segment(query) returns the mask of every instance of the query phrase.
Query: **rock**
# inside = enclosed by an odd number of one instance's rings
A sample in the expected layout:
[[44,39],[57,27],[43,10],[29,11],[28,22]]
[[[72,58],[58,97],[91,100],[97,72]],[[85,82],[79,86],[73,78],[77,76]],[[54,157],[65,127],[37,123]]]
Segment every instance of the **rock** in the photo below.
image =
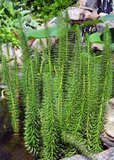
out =
[[104,44],[94,43],[92,45],[92,49],[96,51],[103,51],[104,47]]
[[107,103],[106,108],[106,118],[104,128],[104,132],[101,136],[101,139],[103,143],[107,148],[114,147],[114,98],[110,99],[111,100]]
[[[96,159],[97,160],[114,160],[114,148],[110,148],[110,149],[104,151],[95,155]],[[61,159],[64,160],[90,160],[84,157],[85,156],[78,155],[74,155],[74,156],[67,158]],[[92,159],[91,158],[91,160],[92,160]]]
[[[62,16],[65,17],[66,15],[67,14],[70,20],[75,20],[73,21],[80,20],[80,14],[85,10],[77,7],[68,7],[67,9],[62,12]],[[48,22],[49,26],[53,26],[58,24],[58,17],[55,17],[53,18]],[[42,26],[43,28],[45,24],[43,24]]]
[[22,64],[22,52],[20,47],[16,49],[15,50],[15,58],[16,56],[18,66],[21,66]]
[[59,18],[56,17],[52,18],[49,22],[50,26],[53,26],[58,24],[58,19]]
[[99,160],[114,160],[114,148],[110,148],[110,149],[104,151],[96,155],[96,158]]
[[7,85],[0,83],[0,90],[3,89],[7,89]]
[[[38,39],[34,40],[34,41],[31,46],[32,49],[37,49],[38,51],[38,53],[40,53],[44,50],[42,49],[46,49],[48,45],[47,42],[46,38],[44,38],[40,40]],[[51,37],[50,40],[51,46],[53,46],[56,42],[57,38]]]
[[92,18],[93,19],[97,19],[99,16],[98,12],[97,14],[97,9],[96,9],[94,10],[93,10],[91,19]]
[[80,155],[74,155],[74,156],[67,158],[61,159],[64,160],[86,160],[88,159]]
[[113,98],[107,103],[106,110],[106,120],[104,128],[105,128],[105,133],[111,137],[111,139],[112,137],[114,141],[114,98]]
[[114,147],[114,139],[108,135],[104,132],[105,133],[101,134],[101,139],[103,143],[103,145],[107,147],[107,148]]
[[[79,20],[83,19],[81,20],[88,19],[95,19],[99,17],[98,13],[97,15],[97,10],[93,10],[93,12],[92,12],[89,10],[84,10],[84,8],[72,7],[68,7],[67,11],[68,9],[68,15],[70,20],[74,20],[75,21]],[[85,17],[81,17],[82,13],[84,16]]]
[[14,60],[16,57],[17,61],[18,66],[20,66],[22,65],[22,52],[20,47],[18,48],[14,48],[12,44],[10,42],[8,45],[8,52],[7,49],[7,44],[2,44],[2,56],[3,54],[6,58],[9,64],[12,66],[14,65]]
[[102,12],[98,14],[100,15],[98,16],[102,17],[107,15],[109,14],[105,13]]
[[84,10],[80,8],[76,7],[68,7],[67,11],[68,9],[68,15],[70,20],[80,20],[80,15]]
[[[14,55],[14,51],[13,47],[11,43],[10,42],[7,47],[7,44],[3,43],[1,47],[2,51],[2,55],[4,55],[5,56],[7,60],[12,59],[13,59]],[[8,51],[7,49],[8,46]],[[9,52],[9,53],[8,54],[8,52]]]

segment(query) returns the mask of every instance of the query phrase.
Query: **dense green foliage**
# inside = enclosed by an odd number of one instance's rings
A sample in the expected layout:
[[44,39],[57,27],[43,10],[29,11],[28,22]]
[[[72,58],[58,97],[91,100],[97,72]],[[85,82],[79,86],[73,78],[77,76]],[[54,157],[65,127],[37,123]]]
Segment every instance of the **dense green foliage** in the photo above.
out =
[[25,4],[26,8],[30,9],[30,11],[31,9],[34,14],[35,12],[35,16],[36,14],[38,18],[43,19],[48,19],[58,15],[59,12],[62,11],[67,8],[67,7],[72,5],[76,3],[76,1],[72,0],[38,0],[40,1],[34,0],[32,1],[28,0],[24,1],[26,0],[22,0],[22,3]]
[[[64,147],[68,144],[73,147],[79,149],[84,155],[92,158],[92,153],[101,151],[102,147],[100,139],[100,135],[103,131],[104,120],[105,104],[110,98],[112,90],[112,74],[111,53],[110,49],[111,43],[108,27],[106,27],[104,38],[105,49],[103,55],[97,56],[92,53],[90,44],[87,36],[86,35],[85,46],[83,47],[80,35],[80,30],[78,26],[76,28],[76,32],[70,33],[68,31],[68,25],[60,16],[60,21],[62,25],[58,26],[58,32],[64,32],[64,35],[60,34],[57,47],[52,51],[50,45],[50,41],[47,37],[48,48],[44,49],[41,55],[37,55],[37,50],[31,57],[31,51],[27,44],[27,40],[23,32],[20,34],[21,38],[21,46],[23,54],[23,65],[20,71],[22,75],[20,78],[18,75],[18,70],[16,62],[14,68],[12,69],[8,66],[6,60],[2,58],[3,76],[3,81],[7,84],[8,88],[9,111],[11,112],[12,124],[15,133],[18,131],[19,111],[18,105],[19,103],[17,94],[19,91],[23,99],[23,103],[25,115],[24,128],[24,135],[25,145],[30,152],[38,157],[40,157],[45,160],[55,160],[62,155]],[[72,33],[74,35],[73,39],[74,43],[71,42]]]
[[[20,21],[22,21],[24,22],[23,27],[26,31],[29,27],[32,28],[36,28],[37,25],[43,22],[48,20],[53,17],[57,16],[59,12],[63,11],[65,9],[69,6],[75,3],[74,2],[73,0],[67,1],[69,0],[60,0],[52,1],[54,0],[49,1],[45,0],[38,1],[34,0],[35,1],[23,0],[1,0],[0,3],[0,38],[2,42],[6,42],[6,38],[8,42],[12,42],[14,46],[18,46],[19,44],[19,42],[17,34],[15,29],[18,28]],[[32,18],[31,16],[32,14]],[[35,22],[34,20],[35,18]]]

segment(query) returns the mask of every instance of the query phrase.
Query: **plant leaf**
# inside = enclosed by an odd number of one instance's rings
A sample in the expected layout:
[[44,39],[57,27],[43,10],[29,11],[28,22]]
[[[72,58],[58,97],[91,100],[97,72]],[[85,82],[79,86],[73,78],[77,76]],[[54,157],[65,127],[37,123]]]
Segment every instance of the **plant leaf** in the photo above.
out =
[[53,27],[42,29],[36,30],[32,29],[27,32],[27,37],[30,39],[34,38],[39,39],[44,38],[56,36],[57,38],[60,34],[58,31],[58,27],[57,26],[53,26]]
[[103,21],[101,22],[110,21],[114,21],[114,15],[105,15],[107,16],[100,17],[99,20]]
[[95,25],[103,22],[101,21],[103,20],[98,19],[96,20],[85,21],[82,25],[81,23],[80,27],[83,28],[91,25]]
[[89,36],[89,41],[92,43],[102,43],[102,41],[100,37],[101,35],[101,33],[94,33],[90,35]]

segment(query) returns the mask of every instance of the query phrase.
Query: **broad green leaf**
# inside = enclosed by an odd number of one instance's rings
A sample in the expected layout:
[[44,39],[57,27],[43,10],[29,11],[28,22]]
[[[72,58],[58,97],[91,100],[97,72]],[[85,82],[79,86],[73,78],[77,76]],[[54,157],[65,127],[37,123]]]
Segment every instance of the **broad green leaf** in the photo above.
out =
[[100,36],[101,36],[101,33],[94,33],[90,35],[89,36],[89,41],[92,43],[102,43]]
[[112,14],[108,15],[107,15],[99,18],[99,20],[103,21],[101,22],[110,21],[114,21],[114,15],[110,15]]
[[43,29],[36,30],[32,29],[27,32],[26,36],[30,39],[34,38],[38,39],[50,37],[54,37],[52,36],[59,37],[61,34],[62,33],[58,31],[58,26],[55,26],[51,27]]

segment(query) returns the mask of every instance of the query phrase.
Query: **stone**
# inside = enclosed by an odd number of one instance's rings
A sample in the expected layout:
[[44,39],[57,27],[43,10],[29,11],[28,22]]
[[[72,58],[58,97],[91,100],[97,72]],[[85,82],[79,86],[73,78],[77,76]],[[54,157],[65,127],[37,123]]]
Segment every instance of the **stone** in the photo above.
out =
[[74,155],[74,156],[67,158],[61,159],[64,160],[86,160],[88,159],[80,155]]
[[[7,44],[3,43],[1,47],[2,56],[3,54],[5,56],[7,60],[9,60],[13,59],[13,58],[15,54],[14,55],[14,50],[12,44],[10,42],[7,47]],[[8,51],[7,49],[8,46]]]
[[1,48],[2,50],[1,49],[2,55],[6,57],[8,63],[12,66],[14,65],[14,60],[16,57],[17,61],[18,66],[20,66],[22,65],[22,52],[20,47],[18,48],[13,47],[13,46],[10,42],[8,45],[8,52],[7,49],[7,44],[4,43],[4,45],[3,43]]
[[[109,148],[111,149],[108,149],[100,153],[96,154],[95,153],[96,160],[114,160],[114,148]],[[85,156],[78,155],[74,155],[74,156],[66,158],[61,159],[64,160],[90,160],[90,159],[83,157]],[[92,160],[92,159],[91,158],[91,160]]]
[[[39,54],[40,53],[44,50],[42,49],[46,49],[48,45],[47,42],[46,38],[44,38],[40,40],[38,39],[34,40],[34,41],[31,46],[31,48],[34,49],[32,50],[37,49]],[[50,40],[51,46],[53,46],[56,42],[57,38],[51,37]]]
[[111,148],[106,150],[98,154],[96,154],[96,156],[97,160],[114,160],[114,148],[113,147]]
[[76,7],[68,7],[67,12],[68,10],[68,15],[70,20],[80,20],[80,15],[84,10],[80,8]]
[[109,14],[105,13],[102,12],[98,14],[100,15],[98,16],[102,17],[107,15]]
[[50,26],[53,26],[58,24],[58,19],[59,18],[56,17],[52,18],[49,22]]
[[110,102],[107,102],[106,107],[106,117],[104,118],[106,118],[104,126],[104,133],[101,134],[101,138],[102,142],[107,148],[114,147],[114,98],[113,98],[108,101]]
[[108,135],[104,132],[104,133],[101,134],[101,138],[103,145],[107,147],[107,148],[114,147],[114,139]]
[[106,134],[113,138],[114,140],[114,98],[110,99],[111,100],[107,103],[106,110],[106,119],[105,126],[104,126]]
[[104,47],[104,44],[94,43],[92,45],[92,49],[96,51],[103,51]]
[[5,89],[7,89],[7,85],[0,83],[0,90]]

